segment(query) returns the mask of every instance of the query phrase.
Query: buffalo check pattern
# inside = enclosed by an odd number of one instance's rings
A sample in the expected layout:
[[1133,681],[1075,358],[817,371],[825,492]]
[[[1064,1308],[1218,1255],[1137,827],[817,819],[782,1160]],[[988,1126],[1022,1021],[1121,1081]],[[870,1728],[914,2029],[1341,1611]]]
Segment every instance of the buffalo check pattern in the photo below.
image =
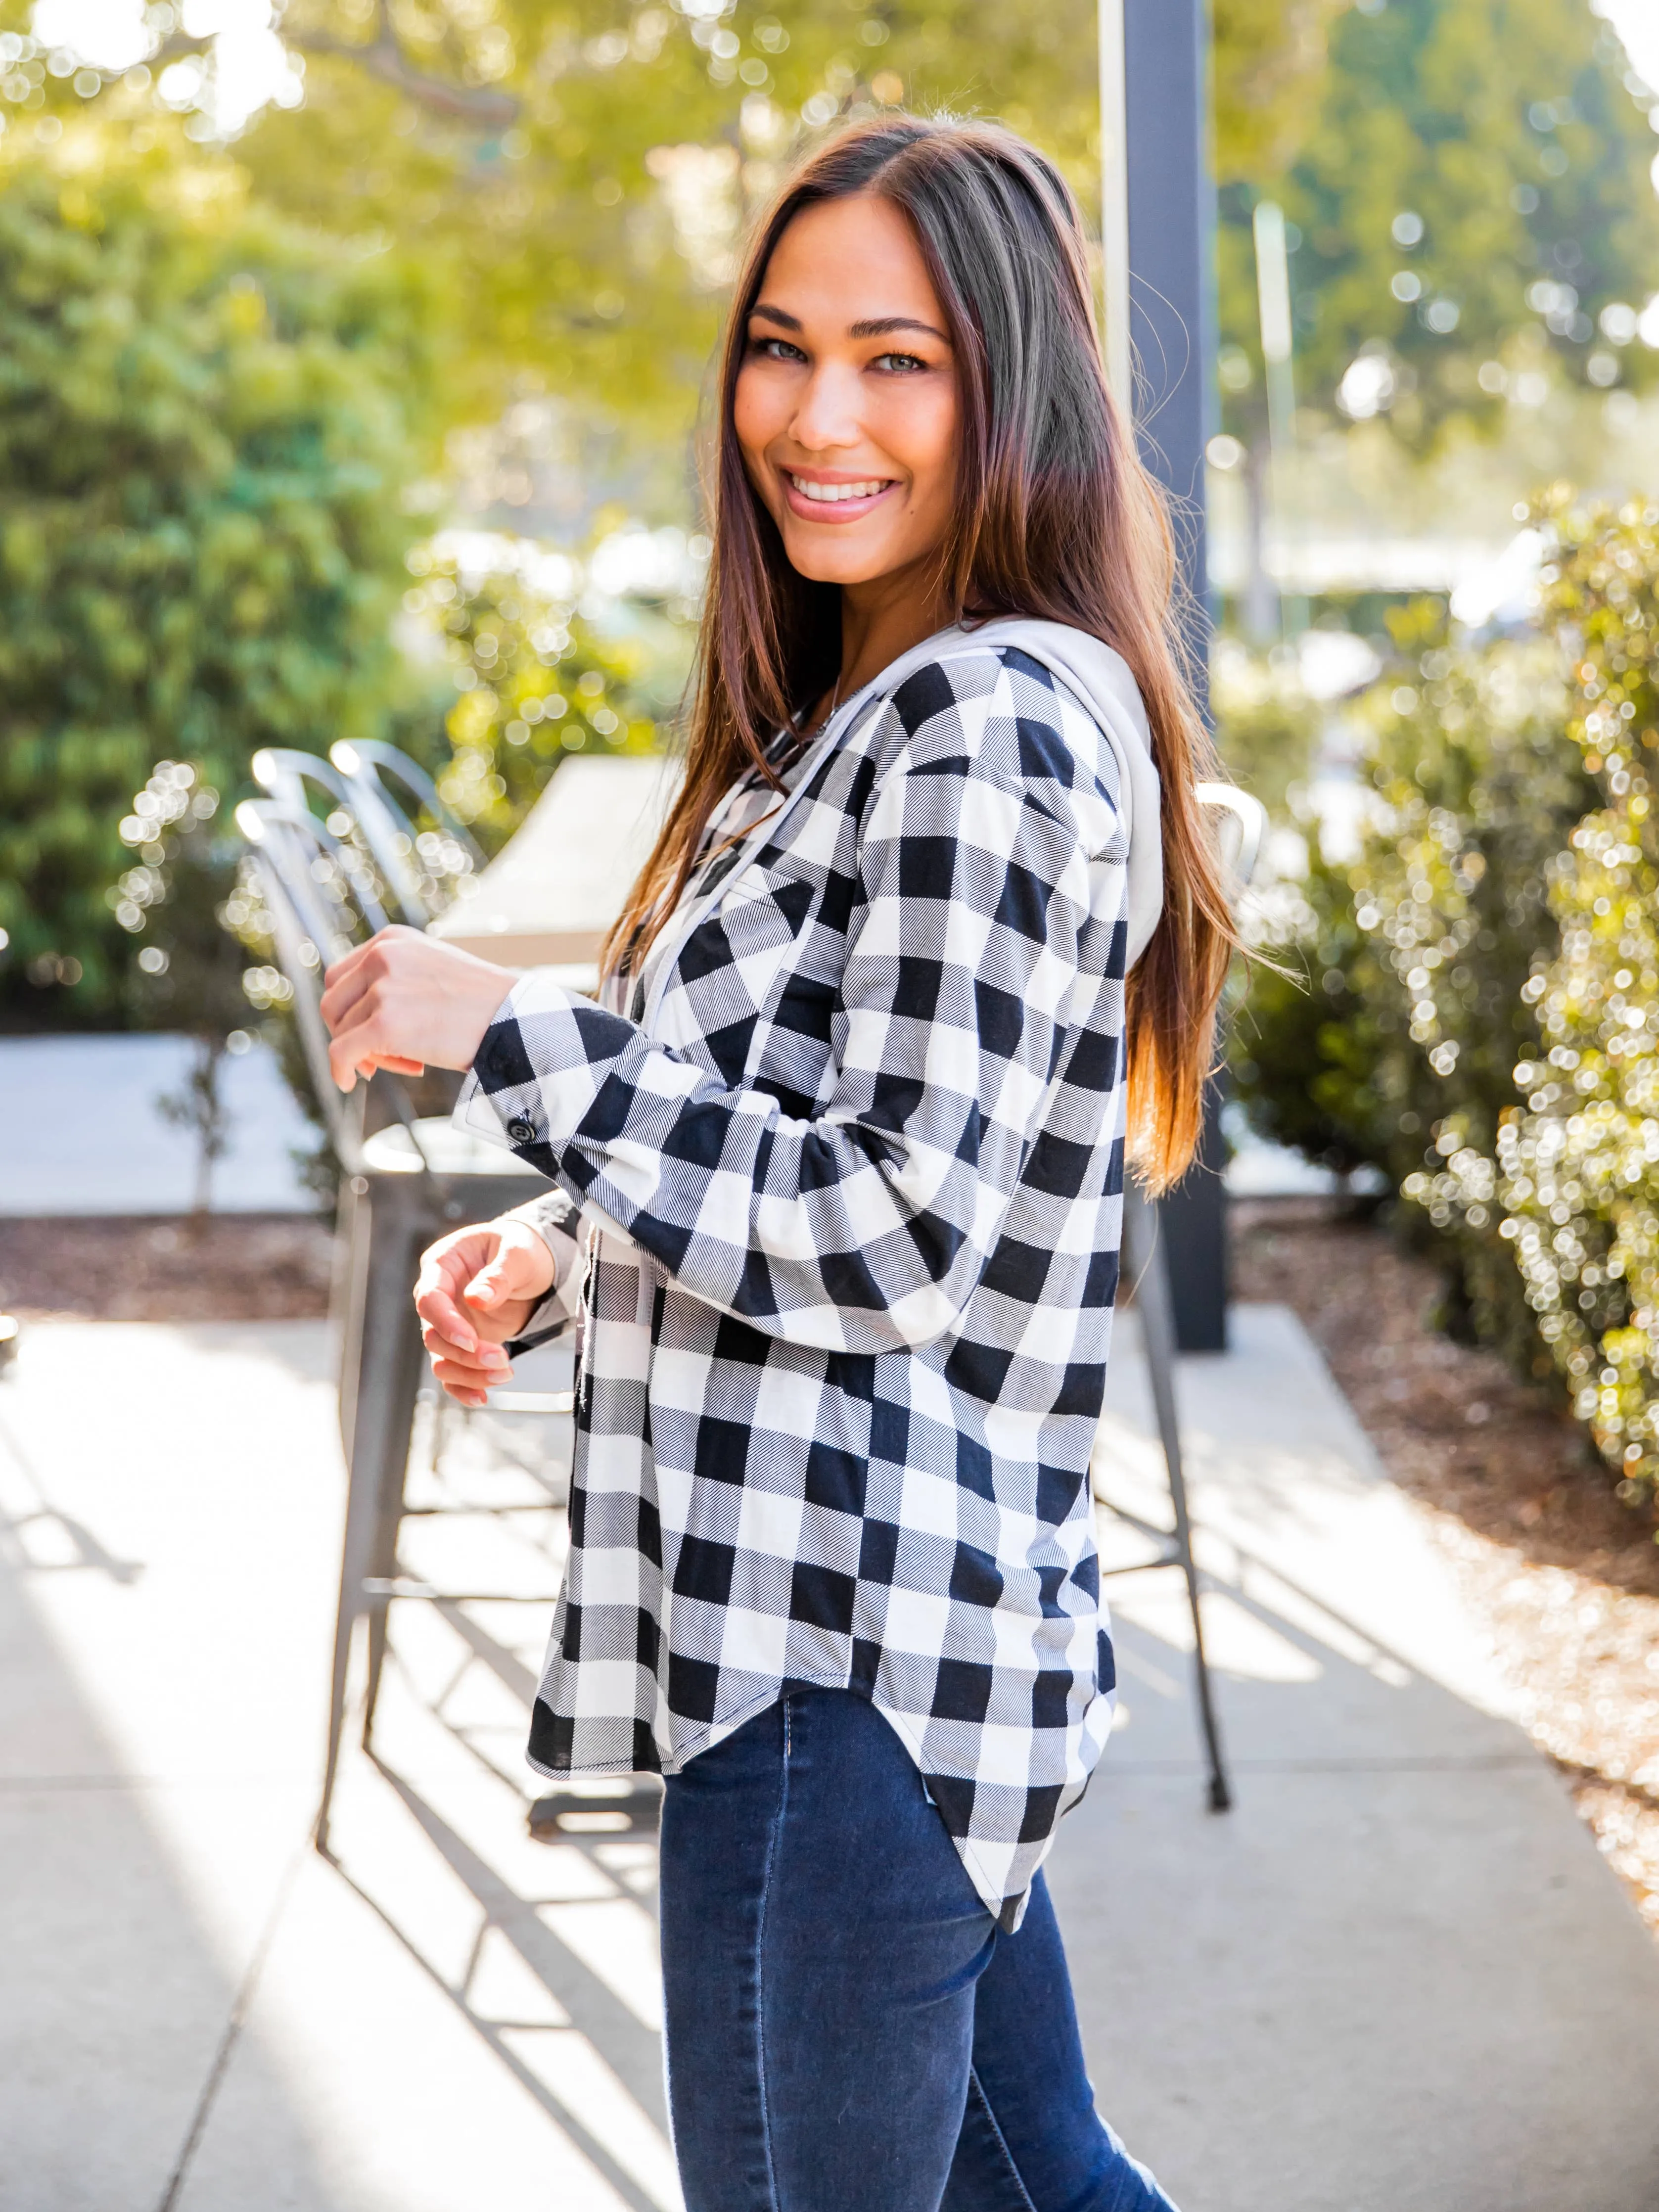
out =
[[1088,1480],[1117,1283],[1122,1181],[1125,858],[1114,757],[1089,712],[1044,665],[1012,647],[966,643],[877,691],[798,763],[794,787],[735,853],[714,860],[672,921],[649,994],[627,1013],[579,999],[532,971],[513,991],[483,1042],[457,1115],[509,1145],[556,1185],[538,1209],[561,1274],[523,1341],[581,1326],[570,1561],[533,1722],[531,1759],[545,1773],[674,1771],[795,1686],[843,1686],[873,1700],[912,1754],[982,1900],[1012,1928],[1060,1816],[1079,1795],[1109,1735],[1115,1674],[1100,1596]]

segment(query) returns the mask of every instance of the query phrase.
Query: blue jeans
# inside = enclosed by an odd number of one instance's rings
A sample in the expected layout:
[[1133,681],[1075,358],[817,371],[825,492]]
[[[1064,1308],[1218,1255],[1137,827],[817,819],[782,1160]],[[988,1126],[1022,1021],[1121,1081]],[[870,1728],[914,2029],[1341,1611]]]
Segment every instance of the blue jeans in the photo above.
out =
[[1041,1875],[1018,1935],[1001,1933],[973,1888],[912,1761],[883,1716],[857,1694],[835,1690],[793,1693],[666,1780],[661,1834],[662,1922],[671,2117],[687,2212],[1175,2212],[1170,2200],[1095,2114],[1058,1926]]

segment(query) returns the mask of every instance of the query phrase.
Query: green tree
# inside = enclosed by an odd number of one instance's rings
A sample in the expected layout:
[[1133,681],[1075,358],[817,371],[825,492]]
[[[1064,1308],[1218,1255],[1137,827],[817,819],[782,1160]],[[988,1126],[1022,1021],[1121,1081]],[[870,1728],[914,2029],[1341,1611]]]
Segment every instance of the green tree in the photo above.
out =
[[[998,114],[1054,154],[1091,215],[1100,199],[1094,0],[1009,8],[1000,0],[794,0],[783,10],[750,0],[290,0],[280,27],[305,89],[260,112],[231,149],[263,203],[305,224],[349,235],[364,252],[416,263],[445,303],[443,398],[450,422],[492,421],[528,380],[678,447],[691,421],[743,225],[802,145],[837,117],[900,102]],[[1243,174],[1296,136],[1322,64],[1323,23],[1334,0],[1219,0],[1216,18],[1218,122],[1225,174]],[[151,7],[155,50],[148,68],[114,78],[37,50],[27,35],[27,0],[7,0],[19,53],[0,88],[25,119],[35,111],[66,117],[90,105],[140,137],[155,128],[159,97],[198,109],[190,128],[211,138],[214,41],[175,29],[170,5]],[[684,473],[664,472],[664,504],[684,501]]]
[[422,385],[424,305],[405,276],[253,213],[228,167],[180,160],[164,145],[141,155],[88,117],[56,143],[11,153],[22,133],[8,133],[0,149],[0,915],[11,945],[0,974],[0,1005],[10,1020],[108,1019],[120,1012],[129,939],[104,897],[123,860],[118,825],[158,757],[189,759],[208,786],[233,794],[260,744],[313,745],[378,727],[396,678],[388,628],[412,521],[402,507]]
[[[841,114],[910,100],[1000,112],[1056,152],[1091,205],[1099,191],[1092,0],[1013,9],[983,0],[799,0],[780,15],[749,1],[635,5],[598,0],[291,0],[280,29],[305,89],[258,113],[233,148],[261,204],[300,223],[349,236],[362,253],[416,264],[445,303],[443,398],[453,422],[490,421],[529,376],[554,391],[678,441],[689,427],[744,219],[803,142]],[[117,76],[44,51],[29,33],[29,0],[3,0],[16,56],[0,78],[0,100],[63,122],[91,107],[143,141],[168,104],[188,111],[198,139],[215,137],[214,38],[188,35],[166,1],[147,11],[155,27],[149,64]]]
[[1553,377],[1595,386],[1650,381],[1655,360],[1635,339],[1637,311],[1659,283],[1659,204],[1646,177],[1655,144],[1644,113],[1656,95],[1630,74],[1620,43],[1581,0],[1359,0],[1331,25],[1328,68],[1300,144],[1287,163],[1225,173],[1219,256],[1228,422],[1248,444],[1260,437],[1263,405],[1250,216],[1259,197],[1279,198],[1291,220],[1297,383],[1304,404],[1361,417],[1382,411],[1408,448],[1425,451],[1455,427],[1495,428],[1508,397],[1540,397]]

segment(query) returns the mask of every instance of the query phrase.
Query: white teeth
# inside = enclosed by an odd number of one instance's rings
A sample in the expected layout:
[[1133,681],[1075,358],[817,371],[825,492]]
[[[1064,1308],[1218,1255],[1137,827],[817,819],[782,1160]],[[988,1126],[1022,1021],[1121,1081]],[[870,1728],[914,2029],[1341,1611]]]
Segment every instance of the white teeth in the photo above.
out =
[[874,495],[885,489],[887,480],[875,479],[855,483],[833,483],[806,480],[791,474],[789,481],[804,497],[818,502],[831,503]]

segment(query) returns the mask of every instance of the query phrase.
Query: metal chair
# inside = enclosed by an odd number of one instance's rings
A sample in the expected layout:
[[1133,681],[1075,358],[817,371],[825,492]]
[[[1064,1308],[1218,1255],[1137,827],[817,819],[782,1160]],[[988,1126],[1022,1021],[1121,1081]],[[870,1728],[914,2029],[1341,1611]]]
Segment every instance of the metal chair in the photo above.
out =
[[[1194,1559],[1175,1385],[1176,1358],[1176,1332],[1166,1252],[1159,1236],[1157,1206],[1138,1185],[1129,1182],[1124,1194],[1123,1246],[1141,1325],[1142,1340],[1159,1438],[1167,1472],[1174,1522],[1173,1530],[1165,1530],[1118,1506],[1109,1507],[1118,1517],[1157,1544],[1153,1559],[1104,1570],[1108,1576],[1178,1565],[1184,1577],[1193,1632],[1194,1691],[1209,1765],[1208,1802],[1212,1812],[1226,1811],[1232,1803],[1205,1647],[1199,1575]],[[1265,811],[1255,798],[1231,785],[1206,783],[1196,787],[1199,802],[1220,817],[1216,823],[1217,846],[1232,881],[1235,905],[1248,888],[1258,863],[1268,822]]]
[[[380,891],[398,908],[398,918],[415,927],[425,927],[443,904],[440,869],[422,870],[422,845],[434,836],[447,850],[449,877],[459,878],[483,870],[486,859],[468,830],[446,805],[430,776],[397,748],[378,742],[337,742],[326,760],[289,748],[263,748],[250,763],[254,779],[276,802],[301,815],[310,810],[310,787],[325,792],[332,809],[324,825],[335,820],[334,809],[348,816],[380,878]],[[435,832],[420,833],[410,812],[392,793],[396,786],[438,825]]]
[[338,741],[331,748],[330,763],[349,787],[348,804],[406,923],[425,927],[442,902],[434,900],[438,871],[417,867],[422,841],[409,811],[394,794],[397,787],[437,824],[436,836],[451,848],[450,876],[457,878],[479,873],[486,865],[485,856],[468,830],[446,805],[431,778],[402,751],[382,742]]
[[[295,1019],[318,1103],[343,1170],[339,1229],[344,1263],[334,1300],[340,1339],[340,1425],[348,1473],[347,1514],[332,1667],[325,1772],[315,1836],[324,1851],[343,1731],[352,1655],[359,1620],[368,1620],[368,1671],[362,1726],[368,1744],[386,1655],[388,1607],[398,1598],[447,1603],[465,1594],[438,1591],[402,1576],[398,1549],[410,1439],[424,1355],[410,1292],[422,1248],[462,1219],[487,1218],[524,1201],[540,1179],[512,1155],[454,1129],[446,1117],[416,1115],[404,1084],[383,1072],[346,1099],[333,1085],[320,1009],[322,970],[386,919],[352,850],[301,805],[273,799],[245,802],[236,811],[271,921],[278,962],[292,991]],[[518,1394],[509,1410],[568,1413],[568,1394]],[[283,775],[331,785],[318,763],[278,766]],[[366,1097],[380,1102],[390,1117],[377,1129],[367,1126]]]

